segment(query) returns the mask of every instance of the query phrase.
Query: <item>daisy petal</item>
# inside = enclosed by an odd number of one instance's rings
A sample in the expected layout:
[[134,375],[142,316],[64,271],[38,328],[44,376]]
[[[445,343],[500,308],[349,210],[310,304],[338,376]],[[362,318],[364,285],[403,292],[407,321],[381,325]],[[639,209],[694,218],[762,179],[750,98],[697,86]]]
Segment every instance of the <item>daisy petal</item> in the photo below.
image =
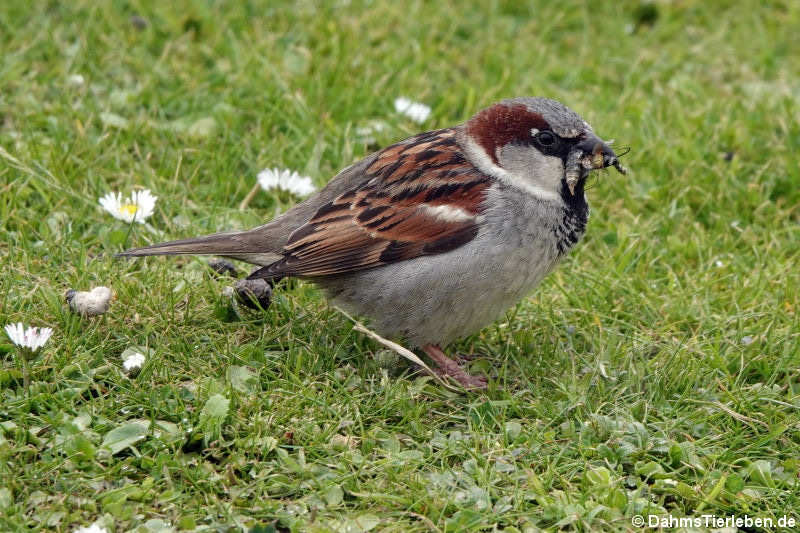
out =
[[416,102],[404,97],[400,97],[394,100],[394,106],[396,111],[406,116],[417,123],[422,123],[426,121],[430,115],[431,111],[430,107],[422,103]]
[[310,177],[301,176],[298,172],[285,169],[272,168],[265,169],[258,173],[257,178],[259,183],[264,190],[279,188],[290,192],[299,196],[306,196],[312,194],[316,190]]
[[41,328],[37,327],[31,327],[27,328],[21,323],[6,325],[4,329],[13,343],[20,347],[27,348],[34,352],[46,344],[53,332],[53,329],[48,327]]
[[129,197],[123,199],[121,192],[116,192],[108,193],[99,199],[100,205],[115,218],[129,223],[136,222],[144,224],[146,219],[153,214],[157,197],[153,195],[149,189],[145,189],[140,191],[133,191]]

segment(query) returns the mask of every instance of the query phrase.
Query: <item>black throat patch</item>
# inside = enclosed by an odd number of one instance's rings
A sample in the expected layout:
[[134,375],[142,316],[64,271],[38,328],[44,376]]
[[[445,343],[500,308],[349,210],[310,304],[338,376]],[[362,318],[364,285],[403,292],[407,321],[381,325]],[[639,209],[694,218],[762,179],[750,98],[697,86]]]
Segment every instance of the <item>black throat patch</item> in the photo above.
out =
[[552,230],[556,239],[556,245],[560,255],[564,255],[575,245],[585,232],[589,216],[589,207],[584,194],[585,177],[576,184],[575,190],[575,194],[570,194],[565,180],[562,180],[561,196],[565,204],[562,217],[558,225]]

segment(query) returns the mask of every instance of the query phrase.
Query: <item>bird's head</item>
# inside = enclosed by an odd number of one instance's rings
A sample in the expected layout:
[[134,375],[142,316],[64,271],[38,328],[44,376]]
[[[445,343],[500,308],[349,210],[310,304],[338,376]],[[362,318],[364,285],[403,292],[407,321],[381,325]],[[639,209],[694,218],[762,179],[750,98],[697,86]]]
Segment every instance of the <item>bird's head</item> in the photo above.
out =
[[540,196],[569,198],[583,195],[583,188],[589,171],[613,166],[624,175],[626,169],[621,166],[613,149],[596,135],[590,125],[576,113],[557,101],[544,98],[514,98],[499,102],[477,113],[464,125],[470,151],[478,168]]

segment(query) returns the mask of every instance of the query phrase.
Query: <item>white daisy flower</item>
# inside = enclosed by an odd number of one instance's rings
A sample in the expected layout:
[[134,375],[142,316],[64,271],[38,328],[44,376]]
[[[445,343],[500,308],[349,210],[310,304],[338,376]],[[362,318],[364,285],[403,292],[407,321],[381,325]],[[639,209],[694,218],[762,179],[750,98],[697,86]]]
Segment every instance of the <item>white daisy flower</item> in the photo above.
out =
[[372,120],[363,125],[355,128],[355,135],[358,140],[367,144],[373,144],[377,141],[375,135],[383,132],[389,129],[389,124],[382,120]]
[[20,347],[29,349],[31,352],[35,352],[45,344],[53,333],[53,328],[44,328],[34,327],[26,328],[22,323],[6,324],[5,330],[12,342],[16,345]]
[[430,107],[422,103],[416,102],[404,97],[395,98],[394,105],[396,111],[406,116],[417,123],[422,123],[426,121],[430,115],[431,111]]
[[151,194],[150,189],[146,189],[139,191],[133,191],[131,195],[123,200],[121,193],[109,193],[99,199],[101,206],[115,218],[129,223],[133,222],[144,223],[147,218],[153,214],[155,204],[157,197]]
[[277,168],[263,169],[257,176],[258,182],[264,190],[278,188],[286,190],[300,196],[306,196],[311,194],[316,191],[311,178],[302,176],[295,171],[291,171],[287,169],[282,170]]
[[122,354],[126,357],[123,358],[123,369],[129,373],[140,370],[143,365],[145,361],[145,357],[142,353],[136,352],[126,354]]
[[108,533],[107,528],[101,526],[96,522],[86,527],[81,527],[75,530],[74,533]]

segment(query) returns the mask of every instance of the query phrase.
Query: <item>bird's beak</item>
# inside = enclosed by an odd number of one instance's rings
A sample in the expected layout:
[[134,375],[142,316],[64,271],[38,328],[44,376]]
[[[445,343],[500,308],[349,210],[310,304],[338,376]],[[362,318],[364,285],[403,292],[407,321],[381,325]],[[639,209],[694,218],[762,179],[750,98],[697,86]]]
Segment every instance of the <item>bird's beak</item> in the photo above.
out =
[[580,178],[591,170],[605,168],[612,166],[622,174],[627,174],[627,169],[620,164],[616,154],[608,144],[590,132],[573,149],[568,158],[566,172],[566,181],[571,194],[574,195],[574,190]]

